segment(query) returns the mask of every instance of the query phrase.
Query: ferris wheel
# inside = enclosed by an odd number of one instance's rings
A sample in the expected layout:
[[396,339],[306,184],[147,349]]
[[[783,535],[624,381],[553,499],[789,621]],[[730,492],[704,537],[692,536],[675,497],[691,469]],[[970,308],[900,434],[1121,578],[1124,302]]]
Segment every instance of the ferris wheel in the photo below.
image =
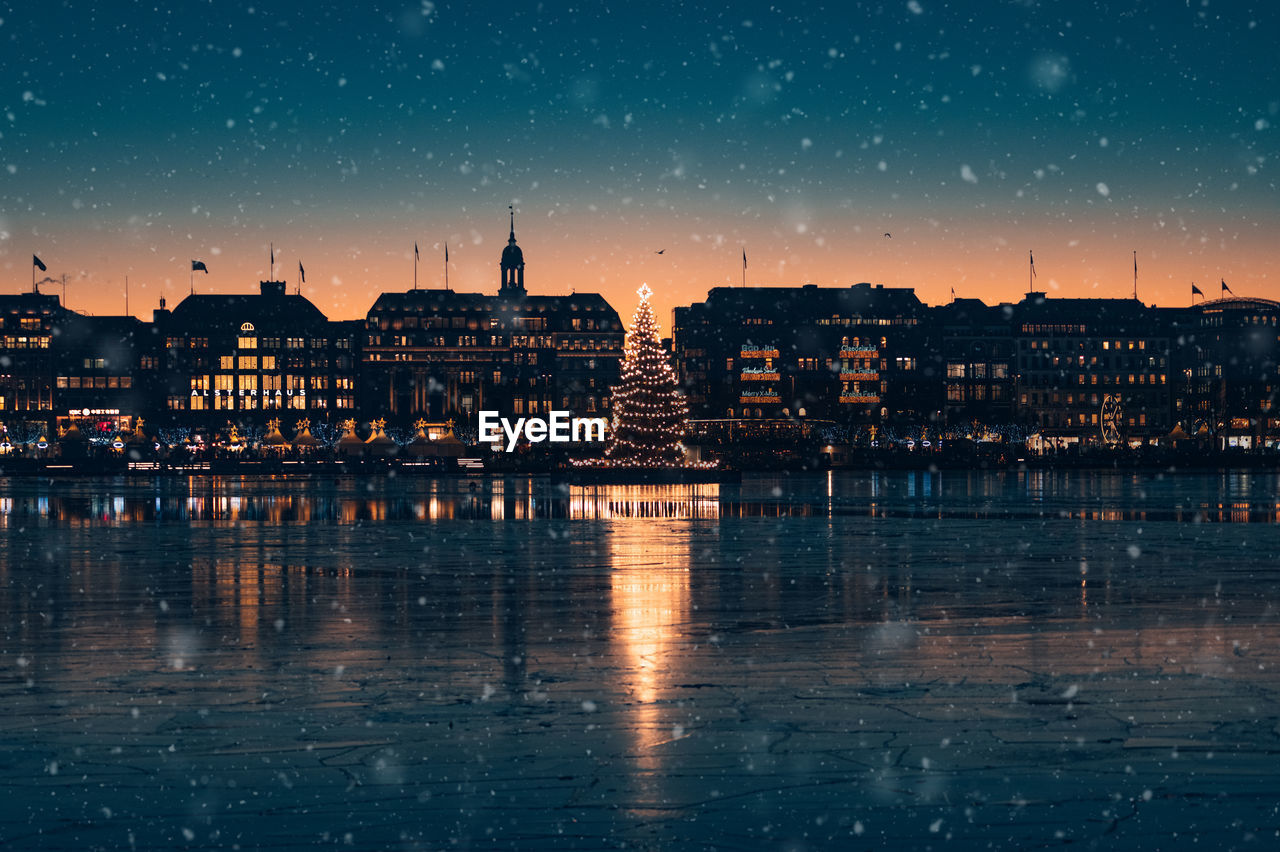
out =
[[1100,416],[1101,438],[1107,445],[1114,446],[1121,442],[1124,413],[1123,409],[1122,400],[1119,394],[1106,394],[1102,402]]

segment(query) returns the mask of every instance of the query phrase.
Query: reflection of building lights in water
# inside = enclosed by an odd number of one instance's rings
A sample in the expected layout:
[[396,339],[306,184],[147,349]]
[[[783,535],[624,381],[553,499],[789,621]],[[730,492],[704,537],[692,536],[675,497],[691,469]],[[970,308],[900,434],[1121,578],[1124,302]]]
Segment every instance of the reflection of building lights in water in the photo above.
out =
[[671,531],[669,538],[656,537],[648,524],[625,525],[610,536],[612,573],[611,578],[612,621],[615,650],[622,672],[623,686],[632,696],[629,725],[634,737],[637,756],[637,803],[657,805],[662,801],[661,785],[664,745],[683,736],[676,718],[664,718],[664,709],[670,706],[659,701],[674,683],[673,675],[682,669],[680,659],[690,607],[690,584],[688,530]]
[[[505,480],[494,480],[489,484],[490,496],[490,519],[495,520],[505,520],[506,484]],[[468,485],[469,494],[479,494],[479,487],[473,492]]]
[[657,700],[659,688],[659,674],[666,669],[666,655],[674,650],[681,635],[677,627],[686,618],[689,589],[688,567],[670,568],[615,569],[611,585],[616,628],[635,678],[632,688],[637,700],[648,703]]
[[241,631],[240,641],[243,645],[254,641],[258,622],[260,606],[260,595],[262,588],[262,575],[258,566],[246,565],[238,567],[239,607],[239,616]]
[[569,519],[715,519],[720,517],[719,484],[704,485],[576,487],[571,490],[569,498]]
[[1087,591],[1087,576],[1088,568],[1087,563],[1082,560],[1080,564],[1080,568],[1081,578],[1080,582],[1081,594],[1080,600],[1082,612],[1082,617],[1088,606]]
[[[888,476],[874,472],[858,478],[827,471],[825,482],[815,478],[809,491],[799,487],[787,492],[708,485],[548,487],[538,480],[440,481],[397,483],[389,495],[368,496],[364,486],[334,490],[288,480],[287,493],[261,493],[227,481],[218,486],[167,488],[169,480],[144,494],[132,484],[68,488],[18,479],[0,500],[0,525],[22,527],[35,517],[68,527],[127,526],[133,524],[211,522],[213,526],[383,523],[404,520],[436,522],[457,519],[503,521],[557,519],[649,524],[731,518],[822,517],[857,514],[892,519],[906,516],[989,520],[1018,519],[1030,513],[1095,524],[1133,521],[1219,524],[1280,523],[1280,505],[1271,495],[1251,501],[1245,494],[1231,500],[1207,499],[1196,489],[1172,501],[1128,495],[1087,480],[1082,488],[1064,475],[1045,484],[1045,501],[1026,494],[1027,472],[1008,476],[1017,489],[1008,495],[992,484],[998,477],[984,476],[968,487],[968,494],[984,500],[966,499],[964,481],[954,495],[943,495],[943,474],[908,472]],[[1077,505],[1071,488],[1077,488],[1087,504]],[[1120,493],[1112,499],[1099,497],[1103,491]]]

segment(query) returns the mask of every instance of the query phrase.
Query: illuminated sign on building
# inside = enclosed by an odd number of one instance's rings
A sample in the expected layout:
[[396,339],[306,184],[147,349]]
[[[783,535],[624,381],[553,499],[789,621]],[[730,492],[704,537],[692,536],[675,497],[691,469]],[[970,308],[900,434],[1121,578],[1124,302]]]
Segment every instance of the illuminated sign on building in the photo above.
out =
[[304,389],[272,390],[264,390],[260,392],[256,389],[223,390],[225,389],[203,390],[192,389],[190,397],[232,397],[237,396],[244,397],[271,396],[275,397],[294,396],[304,397],[306,393]]

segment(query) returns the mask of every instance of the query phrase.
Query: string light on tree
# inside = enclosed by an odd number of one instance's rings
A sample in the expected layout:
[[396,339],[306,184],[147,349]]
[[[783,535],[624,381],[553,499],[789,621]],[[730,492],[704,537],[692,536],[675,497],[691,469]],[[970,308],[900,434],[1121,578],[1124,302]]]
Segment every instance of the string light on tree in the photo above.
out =
[[627,334],[619,384],[612,389],[612,427],[606,459],[588,463],[595,466],[647,468],[680,467],[705,467],[709,465],[690,465],[684,461],[684,448],[681,442],[687,428],[688,408],[684,395],[679,391],[675,374],[659,341],[657,324],[650,303],[651,290],[646,283],[638,291],[640,301]]

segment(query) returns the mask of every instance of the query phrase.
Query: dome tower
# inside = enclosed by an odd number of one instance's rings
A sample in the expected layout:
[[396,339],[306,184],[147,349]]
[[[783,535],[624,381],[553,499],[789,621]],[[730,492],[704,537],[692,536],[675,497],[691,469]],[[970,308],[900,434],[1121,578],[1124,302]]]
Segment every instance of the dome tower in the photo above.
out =
[[500,264],[501,274],[501,283],[499,295],[511,298],[520,298],[527,295],[524,283],[524,260],[522,251],[516,242],[514,231],[514,213],[513,206],[509,206],[511,227],[508,245],[503,251]]

